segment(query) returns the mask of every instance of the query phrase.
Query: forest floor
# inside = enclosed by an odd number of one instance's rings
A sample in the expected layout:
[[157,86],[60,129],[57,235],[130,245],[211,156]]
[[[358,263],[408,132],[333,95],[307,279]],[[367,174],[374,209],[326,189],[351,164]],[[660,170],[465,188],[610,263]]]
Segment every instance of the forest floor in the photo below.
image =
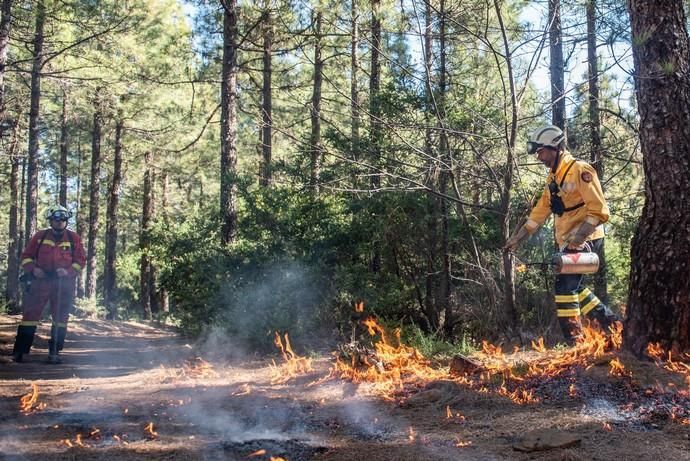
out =
[[[272,367],[268,358],[205,362],[197,358],[200,350],[170,330],[137,323],[76,320],[71,323],[61,365],[45,364],[49,324],[40,326],[32,352],[23,363],[11,363],[10,352],[19,317],[0,315],[0,459],[5,460],[288,460],[584,460],[687,460],[690,447],[688,375],[616,354],[627,370],[619,376],[609,375],[610,356],[556,376],[530,380],[530,404],[509,398],[504,384],[494,378],[479,386],[437,377],[384,394],[368,383],[357,384],[340,378],[321,379],[328,375],[334,361],[328,354],[312,359],[312,371],[287,379],[276,379],[280,366]],[[19,400],[31,392],[35,383],[39,396],[23,411]],[[522,357],[527,362],[550,352],[541,350]]]

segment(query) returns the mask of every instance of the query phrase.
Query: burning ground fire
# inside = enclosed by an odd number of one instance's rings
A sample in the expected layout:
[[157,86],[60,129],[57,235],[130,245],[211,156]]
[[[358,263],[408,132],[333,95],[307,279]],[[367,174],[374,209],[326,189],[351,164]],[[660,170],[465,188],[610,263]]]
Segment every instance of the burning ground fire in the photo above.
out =
[[[484,393],[492,392],[505,397],[518,404],[529,404],[539,402],[534,390],[521,387],[519,384],[529,379],[558,376],[575,365],[587,366],[592,358],[598,358],[604,355],[609,342],[617,349],[621,343],[622,327],[619,323],[612,331],[610,339],[601,332],[593,328],[584,328],[582,340],[575,347],[567,350],[547,352],[543,338],[532,343],[533,349],[544,355],[527,363],[520,363],[508,358],[501,347],[484,342],[479,356],[483,370],[478,379],[473,376],[451,376],[447,370],[432,367],[427,359],[417,350],[401,343],[399,328],[393,332],[394,342],[390,339],[388,333],[370,316],[362,321],[370,336],[379,336],[379,340],[374,343],[375,352],[369,354],[363,353],[351,354],[348,361],[338,356],[331,374],[350,381],[372,383],[375,392],[390,400],[395,400],[402,391],[414,387],[420,387],[433,380],[452,380]],[[496,381],[495,377],[499,377],[500,386],[493,385]],[[621,374],[623,369],[617,368]]]
[[211,364],[200,357],[196,357],[185,360],[181,368],[168,368],[161,366],[162,375],[161,382],[176,382],[183,379],[214,379],[219,378],[220,375],[216,372]]
[[[482,372],[474,375],[453,376],[445,369],[433,368],[428,360],[417,350],[401,343],[399,329],[393,332],[393,341],[381,325],[371,316],[361,321],[371,337],[378,336],[372,353],[354,353],[344,358],[338,356],[330,375],[358,383],[371,383],[374,392],[386,399],[396,401],[405,398],[406,393],[435,380],[451,380],[482,393],[492,393],[506,397],[516,404],[532,404],[540,402],[536,387],[546,379],[559,377],[576,367],[589,368],[594,361],[621,348],[622,342],[622,325],[618,322],[607,335],[595,328],[589,326],[583,327],[582,336],[576,346],[568,349],[548,351],[542,337],[533,342],[532,347],[540,355],[525,362],[517,361],[515,353],[509,357],[500,347],[484,342],[478,355]],[[614,357],[609,362],[611,376],[631,378],[631,374],[619,359]],[[671,361],[670,356],[663,366],[670,371],[688,373],[688,366],[683,363]],[[571,383],[567,394],[572,398],[578,396],[578,389]]]
[[284,361],[280,366],[276,365],[275,361],[272,362],[271,371],[272,376],[271,380],[271,384],[283,384],[293,378],[313,371],[311,363],[311,359],[299,356],[293,352],[289,339],[288,332],[284,336],[284,344],[279,333],[275,331],[274,343],[280,351]]
[[46,408],[46,404],[43,402],[38,402],[38,387],[36,383],[31,383],[32,389],[28,394],[21,397],[20,402],[20,411],[25,414],[29,414],[36,411],[40,411]]
[[[622,325],[616,325],[608,336],[593,328],[584,328],[582,337],[575,347],[564,349],[548,350],[543,337],[532,342],[532,351],[516,350],[505,352],[502,347],[485,342],[476,356],[479,367],[477,371],[470,370],[462,374],[453,374],[449,369],[435,365],[418,350],[401,342],[401,329],[389,331],[374,318],[365,314],[358,318],[360,331],[372,339],[371,347],[361,345],[337,356],[329,374],[311,385],[337,378],[366,385],[361,388],[387,400],[401,403],[434,381],[448,381],[455,385],[521,405],[549,402],[548,387],[543,385],[556,377],[563,392],[558,396],[586,401],[588,394],[587,382],[579,381],[573,369],[586,370],[595,363],[601,366],[599,376],[607,371],[623,388],[632,382],[633,375],[614,352],[621,347]],[[83,428],[63,435],[59,443],[71,449],[105,447],[114,442],[124,446],[129,443],[161,441],[158,434],[175,434],[165,426],[168,415],[154,413],[137,422],[136,438],[126,440],[127,434],[106,427],[103,434],[97,427],[90,432]],[[311,359],[294,353],[288,334],[275,332],[274,343],[282,358],[282,362],[270,366],[270,384],[283,384],[294,378],[313,372]],[[444,400],[437,417],[446,428],[468,430],[475,418],[471,408],[463,408],[457,399],[448,406]],[[209,363],[198,357],[186,361],[181,368],[164,369],[171,379],[214,379],[220,376]],[[666,352],[657,344],[650,344],[647,351],[659,367],[684,376],[686,384],[690,385],[690,367],[686,362],[690,356],[678,357]],[[38,403],[38,386],[32,382],[32,391],[20,399],[21,412],[27,414],[45,408],[45,403]],[[424,434],[424,426],[400,428],[397,436],[405,438],[412,444],[426,444],[429,439]],[[690,426],[690,409],[669,405],[667,417],[675,423]],[[456,436],[457,432],[449,434],[444,443],[460,448],[472,446],[471,432]],[[280,461],[284,458],[270,456],[270,451],[254,446],[241,454],[249,459],[268,459]],[[240,396],[258,393],[251,382],[238,384],[230,396]],[[600,422],[604,431],[619,430],[617,420],[613,420],[613,427],[608,421]],[[190,403],[190,399],[170,400],[170,405]],[[364,314],[363,304],[357,303],[355,312]],[[251,398],[237,400],[253,402]]]

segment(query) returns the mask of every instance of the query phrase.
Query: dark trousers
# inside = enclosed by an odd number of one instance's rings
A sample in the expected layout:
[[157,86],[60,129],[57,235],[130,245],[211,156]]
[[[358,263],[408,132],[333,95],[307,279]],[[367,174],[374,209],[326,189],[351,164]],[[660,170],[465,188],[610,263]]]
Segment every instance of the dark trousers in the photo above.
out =
[[[605,332],[618,318],[606,305],[602,303],[596,295],[583,285],[583,274],[558,274],[555,280],[555,299],[558,320],[567,343],[573,343],[580,332],[581,325],[580,316],[585,316],[592,320],[596,320]],[[588,242],[593,252],[598,253],[604,243],[605,239],[601,238]],[[570,253],[578,252],[578,250],[564,250]]]

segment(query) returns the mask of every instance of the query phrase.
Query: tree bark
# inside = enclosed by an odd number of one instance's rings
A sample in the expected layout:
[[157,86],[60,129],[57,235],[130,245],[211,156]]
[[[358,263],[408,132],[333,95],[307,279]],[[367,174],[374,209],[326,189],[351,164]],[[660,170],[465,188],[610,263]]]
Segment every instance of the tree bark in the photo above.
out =
[[143,189],[143,199],[142,218],[140,242],[140,249],[142,254],[140,262],[140,301],[145,320],[152,320],[152,296],[156,292],[152,290],[151,283],[153,273],[150,252],[150,227],[153,214],[153,182],[152,153],[148,150],[145,155],[145,169]]
[[68,148],[68,138],[67,115],[67,93],[63,90],[61,121],[60,152],[60,172],[59,195],[59,204],[67,208],[67,184]]
[[[505,27],[503,22],[501,10],[498,0],[494,0],[494,6],[501,29],[505,61],[508,72],[508,85],[510,94],[504,96],[504,100],[510,99],[509,109],[504,103],[504,110],[506,119],[505,130],[505,137],[507,153],[503,187],[501,194],[500,208],[502,217],[501,226],[501,235],[506,242],[510,235],[510,221],[511,217],[510,204],[515,170],[515,145],[517,137],[517,128],[519,112],[513,69],[512,56]],[[508,321],[504,328],[506,334],[519,326],[519,319],[516,302],[514,262],[512,253],[503,252],[505,312]]]
[[[424,60],[425,66],[425,101],[426,105],[424,117],[426,126],[424,147],[427,158],[427,168],[429,172],[426,184],[430,190],[438,190],[438,181],[439,161],[434,157],[432,123],[435,107],[432,78],[433,72],[433,12],[430,0],[426,0],[425,5]],[[428,194],[427,219],[427,249],[425,283],[424,305],[425,315],[431,331],[437,331],[440,323],[440,317],[436,300],[437,275],[436,264],[438,256],[438,230],[440,219],[439,203],[441,199],[433,194]]]
[[[360,115],[360,107],[358,83],[359,59],[359,55],[358,51],[359,45],[359,15],[357,3],[358,0],[351,0],[351,17],[352,21],[351,42],[350,46],[351,50],[351,83],[350,87],[351,109],[351,156],[356,163],[360,158],[360,126],[361,122]],[[353,186],[356,190],[358,182],[356,173],[353,182]]]
[[25,245],[36,231],[37,224],[38,184],[39,135],[40,100],[41,96],[41,72],[43,64],[43,53],[44,31],[46,12],[44,0],[37,0],[36,14],[31,82],[30,110],[29,114],[28,155],[25,212]]
[[270,186],[272,179],[272,88],[271,84],[272,78],[272,49],[273,31],[268,3],[266,6],[267,10],[263,14],[262,24],[263,46],[263,76],[262,99],[262,134],[261,138],[262,156],[262,171],[260,179],[260,184],[264,187]]
[[[587,0],[586,8],[587,22],[588,77],[589,87],[589,123],[591,148],[590,163],[594,166],[603,188],[604,178],[604,170],[603,155],[600,132],[601,128],[599,110],[599,90],[596,24],[596,0]],[[607,271],[605,248],[603,244],[598,254],[600,261],[600,268],[594,277],[595,291],[601,301],[608,306]]]
[[646,0],[628,0],[628,8],[631,22],[636,94],[640,117],[640,139],[645,177],[645,205],[632,243],[631,256],[631,270],[627,314],[624,333],[624,346],[637,355],[643,354],[648,343],[659,342],[665,348],[680,351],[690,351],[690,180],[690,41],[687,35],[684,2],[661,2]]
[[[446,19],[445,0],[439,0],[439,49],[440,56],[438,105],[439,123],[439,151],[442,167],[440,172],[439,191],[444,197],[448,191],[449,170],[451,163],[447,133],[445,128],[446,122],[446,104],[447,82],[446,77],[447,73],[446,62],[447,57],[446,50]],[[446,338],[452,338],[455,320],[453,315],[450,246],[449,223],[449,208],[448,201],[444,198],[440,198],[441,226],[441,246],[442,264],[441,281],[440,285],[441,291],[439,298],[443,304],[438,310],[444,309],[444,318],[443,329]]]
[[564,89],[564,64],[562,42],[561,13],[561,4],[560,0],[549,0],[549,14],[550,68],[551,90],[552,114],[552,124],[559,127],[565,131],[565,111],[566,107]]
[[381,30],[380,7],[380,0],[371,0],[372,17],[371,24],[371,55],[370,78],[369,86],[370,92],[370,161],[374,169],[371,173],[371,185],[374,190],[378,189],[381,184],[380,169],[382,136],[381,123],[380,85],[381,71],[380,54],[381,56]]
[[94,299],[96,294],[96,245],[98,237],[99,225],[99,209],[101,152],[102,122],[101,104],[98,95],[96,96],[93,119],[92,147],[89,208],[87,253],[86,270],[85,296],[90,299]]
[[237,0],[225,0],[222,2],[224,10],[223,45],[223,55],[221,93],[221,118],[220,207],[222,219],[221,242],[226,245],[231,243],[235,240],[237,232],[237,186],[236,182],[237,154],[237,110],[236,106],[237,90],[237,42],[238,38],[237,19]]
[[[77,146],[78,156],[77,200],[77,209],[76,226],[77,232],[83,239],[87,234],[88,221],[85,217],[86,213],[85,208],[86,210],[85,198],[88,194],[88,182],[86,181],[83,169],[84,161],[84,155],[80,141]],[[83,270],[79,276],[77,282],[77,298],[84,298],[86,291],[85,284],[86,278]]]
[[17,133],[18,125],[16,122],[13,128],[12,137],[6,151],[10,158],[11,167],[10,176],[10,196],[9,219],[7,265],[7,277],[5,293],[5,299],[8,307],[8,311],[13,314],[20,312],[19,299],[19,274],[20,258],[19,245],[20,241],[18,213],[19,209],[19,181],[20,157],[17,153]]
[[3,0],[2,3],[0,21],[0,139],[2,139],[4,132],[7,128],[5,121],[7,117],[6,111],[5,90],[4,80],[11,27],[11,12],[13,0]]
[[[369,88],[370,92],[370,132],[369,161],[372,167],[370,172],[371,178],[370,184],[372,190],[377,191],[381,185],[380,169],[382,140],[380,92],[381,65],[380,61],[381,47],[381,33],[380,0],[371,0],[372,17],[371,22],[371,56]],[[373,244],[373,252],[371,262],[371,271],[377,274],[380,270],[382,263],[381,246],[380,242],[376,241]]]
[[323,74],[323,62],[321,57],[322,23],[323,14],[321,10],[316,11],[314,34],[314,70],[313,91],[311,103],[311,121],[310,154],[311,167],[310,176],[310,185],[314,194],[319,194],[319,187],[321,164],[323,153],[321,142],[321,97]]
[[116,123],[113,168],[112,178],[109,187],[106,222],[105,253],[105,258],[103,279],[104,301],[107,312],[107,319],[112,321],[116,316],[116,265],[117,249],[118,227],[118,213],[120,190],[120,186],[122,177],[122,139],[124,123],[123,119],[119,117]]

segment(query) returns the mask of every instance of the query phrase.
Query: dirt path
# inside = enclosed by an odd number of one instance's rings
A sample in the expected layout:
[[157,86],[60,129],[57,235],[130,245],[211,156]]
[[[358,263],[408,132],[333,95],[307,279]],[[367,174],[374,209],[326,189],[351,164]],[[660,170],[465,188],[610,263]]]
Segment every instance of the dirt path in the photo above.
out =
[[[141,459],[172,460],[318,460],[528,460],[643,459],[686,460],[690,451],[690,427],[657,414],[645,419],[639,408],[625,408],[625,399],[631,388],[597,376],[606,376],[606,369],[567,377],[581,388],[581,397],[569,397],[545,390],[541,403],[521,406],[502,396],[473,390],[450,381],[434,381],[395,403],[370,395],[369,388],[334,379],[314,385],[314,381],[327,375],[331,360],[324,358],[315,360],[313,373],[275,385],[266,359],[231,363],[214,362],[213,369],[194,359],[194,349],[174,333],[135,323],[77,321],[72,324],[64,353],[65,362],[57,366],[45,364],[48,329],[42,326],[34,348],[26,363],[16,364],[8,360],[18,318],[0,315],[0,460],[118,460]],[[516,452],[513,447],[530,430],[553,428],[581,439],[572,447],[529,453]],[[39,386],[38,404],[46,404],[44,409],[20,412],[19,399],[31,390],[31,382]],[[452,418],[447,418],[447,408],[452,409]]]

